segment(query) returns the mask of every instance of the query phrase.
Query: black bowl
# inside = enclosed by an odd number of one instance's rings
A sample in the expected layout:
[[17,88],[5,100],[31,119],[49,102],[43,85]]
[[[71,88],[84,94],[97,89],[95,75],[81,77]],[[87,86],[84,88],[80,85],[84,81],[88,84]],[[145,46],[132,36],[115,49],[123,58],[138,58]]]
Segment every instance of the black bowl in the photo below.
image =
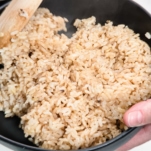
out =
[[[126,24],[137,33],[139,33],[142,40],[146,41],[151,48],[151,40],[148,40],[145,36],[146,31],[151,33],[151,16],[142,8],[137,4],[129,0],[44,0],[41,6],[44,7],[49,8],[53,14],[62,16],[67,18],[69,21],[67,25],[68,30],[67,35],[70,36],[77,30],[73,27],[73,23],[76,18],[87,18],[95,15],[98,23],[105,24],[106,20],[110,20],[114,22],[114,25],[121,24]],[[24,137],[23,131],[18,128],[20,120],[16,117],[5,119],[4,114],[0,111],[0,139],[2,144],[16,151],[22,151],[20,150],[29,151],[47,151],[37,147],[26,139]],[[141,128],[130,128],[126,131],[125,131],[118,136],[111,140],[107,141],[107,142],[97,146],[85,149],[81,149],[81,151],[112,151],[116,149],[125,143],[135,135]],[[4,2],[0,2],[0,14],[6,6],[6,1]]]

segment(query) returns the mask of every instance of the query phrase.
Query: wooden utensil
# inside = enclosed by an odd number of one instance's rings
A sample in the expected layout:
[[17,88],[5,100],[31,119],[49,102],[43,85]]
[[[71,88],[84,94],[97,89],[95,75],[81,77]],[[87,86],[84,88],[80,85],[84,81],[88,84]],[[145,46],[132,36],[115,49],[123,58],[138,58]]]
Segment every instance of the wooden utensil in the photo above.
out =
[[31,17],[37,9],[41,3],[43,1],[41,0],[12,0],[8,6],[4,11],[0,17],[0,48],[4,47],[5,46],[10,42],[10,37],[11,39],[10,33],[14,31],[21,31],[25,26],[28,22]]

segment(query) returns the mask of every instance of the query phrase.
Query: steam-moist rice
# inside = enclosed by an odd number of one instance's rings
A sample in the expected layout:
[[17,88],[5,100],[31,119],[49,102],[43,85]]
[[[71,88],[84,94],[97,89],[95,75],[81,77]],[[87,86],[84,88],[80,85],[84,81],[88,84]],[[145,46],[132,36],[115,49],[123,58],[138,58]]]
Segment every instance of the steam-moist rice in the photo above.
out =
[[26,137],[42,148],[66,150],[84,148],[100,144],[120,134],[127,127],[123,124],[122,117],[126,110],[136,103],[148,99],[151,95],[151,60],[150,47],[139,38],[139,34],[135,34],[131,29],[124,25],[113,26],[113,23],[108,21],[104,26],[95,23],[95,17],[81,20],[77,19],[74,24],[78,31],[70,39],[63,34],[59,35],[57,31],[66,30],[65,23],[68,19],[54,16],[46,9],[39,9],[22,32],[15,31],[12,33],[11,44],[0,50],[1,54],[1,63],[4,64],[4,69],[0,69],[0,110],[4,111],[7,118],[17,114],[21,119],[21,126],[23,129]]

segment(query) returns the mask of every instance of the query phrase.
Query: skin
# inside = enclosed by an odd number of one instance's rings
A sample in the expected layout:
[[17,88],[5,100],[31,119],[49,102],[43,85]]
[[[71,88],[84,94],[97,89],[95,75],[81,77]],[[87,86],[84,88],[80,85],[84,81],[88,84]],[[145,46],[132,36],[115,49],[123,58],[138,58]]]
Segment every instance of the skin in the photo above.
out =
[[129,109],[124,115],[123,120],[124,118],[124,123],[129,127],[134,127],[143,126],[143,128],[128,142],[123,146],[118,149],[117,151],[127,151],[146,142],[150,140],[151,140],[151,100],[146,100],[148,101],[143,101],[138,103]]

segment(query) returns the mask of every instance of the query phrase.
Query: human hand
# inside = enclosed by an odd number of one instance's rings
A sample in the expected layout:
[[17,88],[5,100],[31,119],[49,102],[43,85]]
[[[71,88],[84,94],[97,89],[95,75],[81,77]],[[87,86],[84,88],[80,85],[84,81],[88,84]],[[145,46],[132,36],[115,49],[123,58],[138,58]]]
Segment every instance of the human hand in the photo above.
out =
[[143,128],[128,142],[124,145],[118,149],[116,150],[119,151],[127,151],[146,142],[150,140],[151,140],[151,100],[147,100],[147,101],[140,102],[136,104],[127,111],[124,115],[124,123],[129,127],[134,127],[143,126]]

